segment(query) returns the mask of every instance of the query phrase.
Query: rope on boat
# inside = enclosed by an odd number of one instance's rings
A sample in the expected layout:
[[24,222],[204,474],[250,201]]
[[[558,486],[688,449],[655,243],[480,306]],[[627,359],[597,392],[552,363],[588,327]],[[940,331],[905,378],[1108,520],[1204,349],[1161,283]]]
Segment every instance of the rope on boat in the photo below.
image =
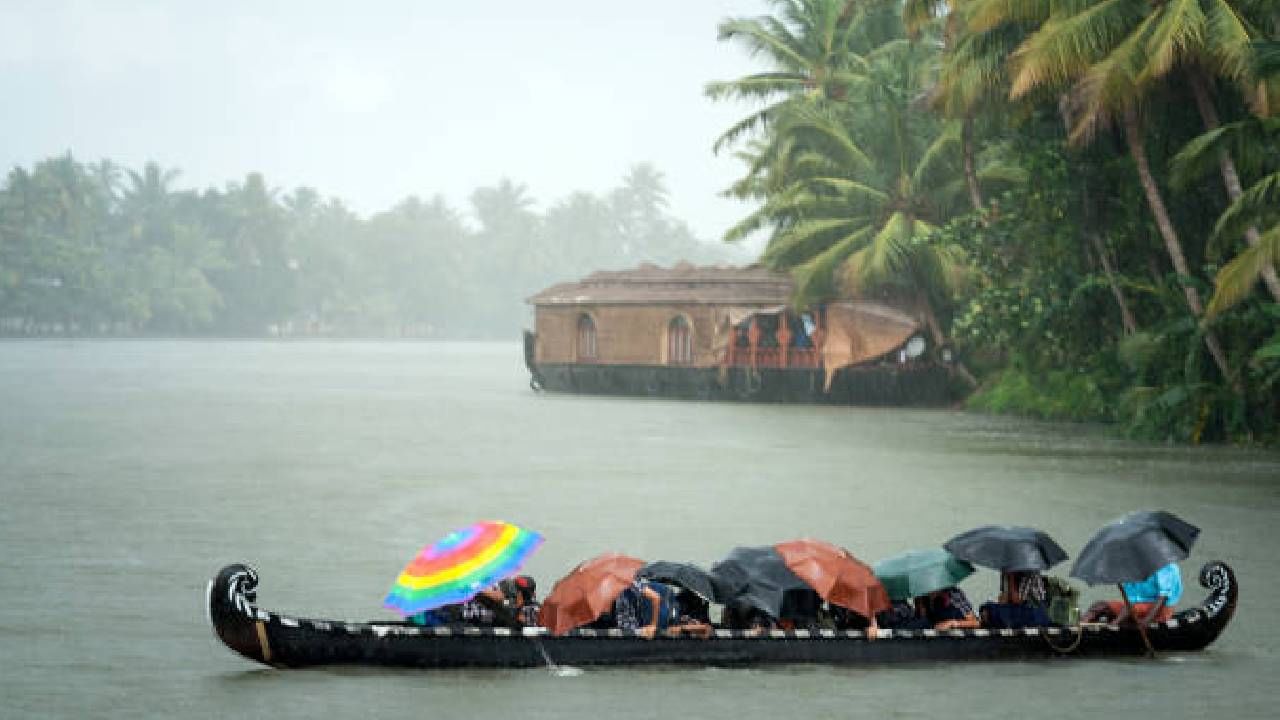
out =
[[1073,652],[1078,648],[1082,641],[1085,632],[1083,626],[1075,625],[1076,637],[1067,647],[1060,647],[1055,645],[1049,633],[1042,631],[1041,636],[1050,647],[1059,654],[1068,654]]

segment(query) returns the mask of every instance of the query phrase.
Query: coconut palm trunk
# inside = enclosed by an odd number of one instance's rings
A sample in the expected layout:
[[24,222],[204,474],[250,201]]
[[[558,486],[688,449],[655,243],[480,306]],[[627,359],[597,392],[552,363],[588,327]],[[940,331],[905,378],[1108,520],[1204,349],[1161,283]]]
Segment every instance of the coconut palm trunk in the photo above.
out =
[[1110,259],[1108,250],[1100,235],[1090,228],[1086,233],[1103,268],[1106,280],[1119,309],[1122,325],[1125,335],[1131,335],[1137,332],[1136,320],[1128,305],[1125,295],[1119,285],[1116,273]]
[[[1137,330],[1136,319],[1130,309],[1111,261],[1109,252],[1101,236],[1097,231],[1095,222],[1096,210],[1093,197],[1088,184],[1089,169],[1082,176],[1081,194],[1085,213],[1085,233],[1097,254],[1110,290],[1119,308],[1123,330],[1126,335],[1133,335]],[[1068,98],[1064,95],[1059,98],[1058,109],[1066,135],[1070,137],[1072,125],[1068,107]]]
[[973,115],[971,111],[965,113],[962,123],[961,131],[964,175],[971,203],[975,211],[980,212],[984,205],[976,171],[975,152],[973,133]]
[[[947,337],[939,322],[926,293],[918,292],[916,298],[917,307],[925,322],[935,347],[940,348],[947,344]],[[957,375],[972,389],[977,388],[979,384],[974,375],[960,359],[953,357],[953,367]]]
[[[1203,307],[1198,291],[1186,282],[1186,278],[1191,277],[1182,247],[1149,165],[1136,111],[1132,105],[1127,105],[1123,112],[1123,123],[1126,140],[1150,208],[1184,292],[1187,303],[1196,318],[1203,317]],[[1238,394],[1243,393],[1243,388],[1231,372],[1225,354],[1215,333],[1207,328],[1204,333],[1204,341],[1222,376],[1227,379]]]
[[[1195,101],[1207,132],[1215,130],[1221,125],[1201,71],[1193,70],[1188,73]],[[1218,155],[1219,165],[1225,188],[1231,201],[1236,201],[1243,193],[1242,186],[1233,160],[1226,149],[1220,149]],[[1268,266],[1261,271],[1262,279],[1275,301],[1280,302],[1280,281],[1274,267]],[[1250,247],[1257,247],[1260,242],[1260,235],[1256,227],[1250,226],[1245,233],[1246,240]]]

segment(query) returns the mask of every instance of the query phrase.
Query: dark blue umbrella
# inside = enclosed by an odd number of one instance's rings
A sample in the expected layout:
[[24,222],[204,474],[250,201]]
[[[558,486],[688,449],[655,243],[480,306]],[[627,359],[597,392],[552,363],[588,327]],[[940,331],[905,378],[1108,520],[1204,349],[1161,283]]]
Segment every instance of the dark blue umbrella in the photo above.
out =
[[1116,519],[1099,530],[1080,553],[1070,574],[1092,585],[1111,583],[1138,582],[1150,576],[1163,566],[1186,559],[1200,532],[1198,528],[1166,511],[1137,511]]
[[734,548],[725,559],[712,565],[711,575],[728,593],[724,600],[726,605],[756,608],[775,618],[781,617],[784,600],[790,591],[813,591],[809,585],[788,568],[781,554],[772,546]]
[[668,561],[656,561],[646,565],[638,571],[637,577],[674,585],[698,595],[707,602],[723,603],[731,590],[726,587],[711,574],[694,564]]
[[1004,572],[1044,571],[1066,559],[1068,555],[1049,535],[1040,530],[1028,527],[988,525],[959,534],[942,546],[957,558],[974,564]]

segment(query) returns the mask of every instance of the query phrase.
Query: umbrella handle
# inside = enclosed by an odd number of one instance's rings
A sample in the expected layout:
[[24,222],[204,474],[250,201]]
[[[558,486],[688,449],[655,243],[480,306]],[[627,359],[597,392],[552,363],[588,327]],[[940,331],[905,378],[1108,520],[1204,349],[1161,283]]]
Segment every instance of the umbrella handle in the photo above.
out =
[[1124,588],[1123,584],[1118,584],[1129,617],[1135,621],[1140,635],[1147,650],[1149,658],[1155,658],[1156,652],[1147,634],[1145,619],[1136,618],[1131,602]]

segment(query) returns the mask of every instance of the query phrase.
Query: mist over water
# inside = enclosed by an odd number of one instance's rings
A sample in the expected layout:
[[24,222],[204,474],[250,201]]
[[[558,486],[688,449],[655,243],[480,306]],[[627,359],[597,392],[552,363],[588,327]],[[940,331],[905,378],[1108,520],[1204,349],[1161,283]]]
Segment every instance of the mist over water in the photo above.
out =
[[[1104,429],[937,411],[715,404],[532,393],[517,344],[257,342],[44,342],[0,343],[0,691],[6,716],[60,717],[217,716],[648,717],[906,717],[1008,713],[1067,718],[1088,714],[1188,717],[1214,712],[1249,718],[1272,715],[1279,634],[1274,552],[1280,509],[1280,455],[1235,449],[1140,446],[1115,440]],[[1160,659],[840,668],[588,670],[574,677],[540,670],[429,672],[353,669],[275,672],[238,659],[213,639],[202,608],[205,583],[222,564],[245,561],[259,569],[261,606],[296,614],[351,619],[385,618],[380,600],[404,562],[423,544],[478,518],[503,518],[541,531],[548,539],[528,568],[546,589],[576,562],[604,550],[709,564],[737,544],[764,544],[808,534],[842,544],[868,562],[908,548],[931,546],[980,523],[1003,522],[1042,526],[1074,554],[1098,525],[1130,509],[1165,507],[1201,526],[1203,535],[1184,571],[1187,604],[1203,597],[1193,578],[1202,562],[1221,558],[1236,568],[1243,591],[1236,619],[1208,652]],[[962,586],[976,602],[995,593],[993,573],[980,572]]]

